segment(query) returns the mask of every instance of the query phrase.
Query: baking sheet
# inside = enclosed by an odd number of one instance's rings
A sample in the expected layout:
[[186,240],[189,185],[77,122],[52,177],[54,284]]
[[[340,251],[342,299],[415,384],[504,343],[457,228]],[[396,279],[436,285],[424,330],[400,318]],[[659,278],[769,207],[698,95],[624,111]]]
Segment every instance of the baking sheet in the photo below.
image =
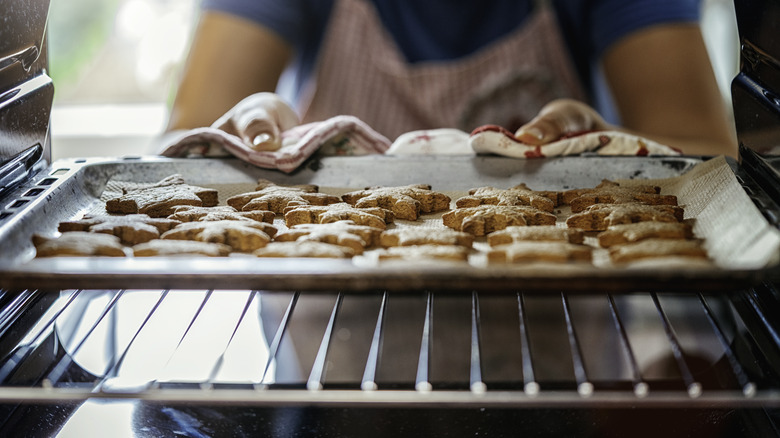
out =
[[[254,168],[233,160],[180,160],[160,159],[114,160],[55,163],[50,173],[62,175],[50,188],[49,196],[40,196],[0,226],[2,244],[0,287],[171,288],[203,287],[278,290],[420,290],[569,291],[690,290],[694,283],[696,291],[725,290],[744,287],[777,275],[777,262],[780,233],[766,222],[735,179],[729,162],[721,158],[704,162],[698,158],[592,157],[571,157],[528,161],[493,157],[331,157],[292,175]],[[259,176],[283,184],[315,183],[328,190],[360,189],[369,185],[431,184],[435,190],[447,192],[455,199],[471,188],[489,185],[505,189],[523,182],[536,190],[557,190],[594,186],[605,177],[627,184],[653,182],[662,186],[664,193],[677,194],[689,218],[694,218],[694,233],[705,240],[715,263],[704,266],[677,261],[641,263],[630,269],[613,267],[602,257],[596,256],[596,266],[529,264],[525,265],[487,266],[475,258],[470,265],[448,262],[408,262],[378,263],[369,254],[350,260],[290,259],[260,259],[248,256],[221,258],[68,258],[36,259],[29,239],[33,232],[52,235],[60,221],[78,218],[102,206],[101,197],[113,181],[154,182],[173,173],[181,173],[188,183],[218,188],[222,204],[227,198],[226,187],[251,188]],[[433,218],[422,226],[442,226]]]

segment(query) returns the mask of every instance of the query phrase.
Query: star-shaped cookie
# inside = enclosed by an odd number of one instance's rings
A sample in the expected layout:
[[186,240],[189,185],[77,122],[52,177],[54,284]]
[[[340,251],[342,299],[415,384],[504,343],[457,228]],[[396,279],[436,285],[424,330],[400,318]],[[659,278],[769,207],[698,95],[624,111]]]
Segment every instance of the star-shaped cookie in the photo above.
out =
[[256,257],[291,257],[314,258],[349,258],[354,255],[354,251],[349,247],[314,241],[306,241],[302,242],[272,242],[266,246],[253,252]]
[[621,186],[617,183],[609,180],[604,180],[594,188],[584,189],[577,189],[565,191],[562,196],[565,203],[570,205],[572,212],[576,213],[581,212],[592,205],[597,204],[615,204],[638,203],[650,205],[677,205],[677,197],[672,195],[661,195],[659,187],[648,185],[641,185],[625,187]]
[[494,247],[487,253],[489,263],[515,263],[548,262],[560,263],[573,262],[591,262],[592,258],[592,248],[586,245],[576,244],[560,241],[519,241],[513,243]]
[[318,186],[314,185],[280,186],[270,181],[260,179],[255,191],[233,196],[227,200],[227,204],[240,211],[263,210],[268,210],[281,215],[288,206],[313,205],[326,205],[341,202],[338,197],[318,192]]
[[469,233],[479,237],[513,225],[554,225],[556,221],[555,215],[528,206],[510,206],[482,205],[477,207],[461,208],[446,212],[442,217],[444,225],[455,230]]
[[394,187],[373,187],[362,190],[347,193],[341,196],[345,202],[359,208],[379,207],[391,210],[397,219],[416,220],[421,213],[429,213],[447,210],[449,208],[451,199],[446,195],[431,190],[431,186],[420,184]]
[[233,220],[247,220],[272,223],[275,217],[275,213],[265,210],[239,211],[230,206],[203,207],[191,206],[178,206],[174,208],[174,213],[167,218],[183,222],[204,221]]
[[217,190],[190,185],[186,184],[180,175],[172,175],[156,183],[137,188],[123,189],[123,195],[106,200],[106,209],[109,213],[124,214],[132,214],[137,213],[146,214],[152,217],[166,217],[173,213],[173,207],[179,205],[214,206],[218,204],[218,194]]
[[288,208],[285,212],[285,221],[288,228],[298,224],[315,223],[329,223],[344,220],[351,220],[359,225],[365,225],[381,229],[385,229],[387,224],[392,223],[394,219],[393,213],[389,210],[377,207],[371,208],[357,208],[345,203],[338,203],[325,206],[296,206]]
[[579,213],[574,214],[565,221],[568,227],[580,228],[586,231],[603,231],[614,225],[635,223],[647,221],[668,222],[679,222],[683,220],[683,209],[677,206],[661,205],[647,205],[636,203],[632,204],[596,204]]
[[530,206],[548,212],[553,212],[558,203],[559,192],[544,191],[546,192],[533,191],[524,184],[519,185],[508,189],[500,189],[492,187],[485,187],[469,190],[469,196],[465,196],[455,201],[458,208],[464,208],[487,204],[491,205],[514,206],[521,205]]
[[228,245],[236,251],[243,252],[250,252],[267,245],[278,230],[272,225],[262,222],[223,220],[225,221],[197,222],[184,223],[165,233],[161,237],[162,239],[181,240],[192,240],[205,242],[220,243]]
[[623,244],[632,243],[651,238],[666,239],[678,239],[682,240],[689,239],[693,237],[691,225],[681,222],[667,222],[646,221],[636,223],[615,225],[610,227],[605,231],[598,235],[599,245],[605,248]]
[[125,250],[119,238],[109,234],[85,232],[74,231],[65,233],[58,237],[51,237],[39,235],[33,235],[33,243],[36,248],[36,257],[79,256],[99,256],[122,257],[126,256]]
[[537,226],[510,226],[502,230],[496,231],[487,236],[487,241],[490,246],[494,246],[510,244],[515,242],[530,241],[558,241],[579,244],[584,243],[584,232],[580,229],[559,227],[555,225],[541,225]]
[[157,238],[163,233],[173,228],[182,222],[166,218],[153,218],[145,214],[130,214],[121,216],[86,216],[80,220],[60,222],[58,229],[62,233],[81,231],[110,234],[119,237],[124,244],[133,245],[146,242]]
[[409,246],[418,245],[429,245],[460,246],[469,248],[473,246],[474,237],[472,234],[448,229],[440,229],[432,230],[428,228],[407,227],[403,228],[397,228],[383,232],[380,238],[380,244],[384,247]]
[[378,242],[380,233],[382,233],[382,229],[364,225],[359,225],[350,220],[344,220],[329,223],[315,224],[300,224],[280,233],[275,237],[275,241],[295,241],[299,242],[312,241],[323,242],[351,248],[357,254],[362,254],[365,248],[375,246]]

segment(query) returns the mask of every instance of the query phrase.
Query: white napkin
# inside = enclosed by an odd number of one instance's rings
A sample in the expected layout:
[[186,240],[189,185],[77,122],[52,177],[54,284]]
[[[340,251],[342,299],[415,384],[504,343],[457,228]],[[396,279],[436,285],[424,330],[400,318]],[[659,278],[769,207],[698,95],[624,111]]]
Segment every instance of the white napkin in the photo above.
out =
[[469,134],[461,130],[448,128],[441,129],[421,130],[408,132],[401,135],[394,141],[386,153],[388,155],[474,155],[475,152],[469,144]]

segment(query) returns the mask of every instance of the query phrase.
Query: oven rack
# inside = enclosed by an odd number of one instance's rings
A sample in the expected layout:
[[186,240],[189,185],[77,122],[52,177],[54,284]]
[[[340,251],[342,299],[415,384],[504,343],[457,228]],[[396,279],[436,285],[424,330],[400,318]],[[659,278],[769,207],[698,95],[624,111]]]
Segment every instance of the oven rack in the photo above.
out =
[[626,407],[714,407],[747,408],[780,406],[780,332],[768,315],[775,314],[780,293],[775,286],[767,283],[756,289],[728,294],[674,294],[670,293],[578,294],[397,292],[333,293],[201,290],[134,290],[2,291],[0,403],[67,402],[104,399],[130,399],[143,401],[291,406],[371,406]]

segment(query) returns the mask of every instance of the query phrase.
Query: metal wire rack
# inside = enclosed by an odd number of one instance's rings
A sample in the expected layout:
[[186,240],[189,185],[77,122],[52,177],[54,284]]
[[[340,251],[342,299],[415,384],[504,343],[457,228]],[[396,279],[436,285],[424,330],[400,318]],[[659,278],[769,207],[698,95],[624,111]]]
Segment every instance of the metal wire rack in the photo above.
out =
[[754,290],[728,294],[574,294],[487,293],[455,294],[424,292],[394,293],[381,292],[350,293],[184,290],[132,290],[4,291],[0,326],[3,336],[0,367],[0,402],[38,402],[128,398],[159,402],[236,403],[264,405],[545,406],[619,406],[780,407],[780,335],[767,314],[764,301],[777,304],[778,290],[770,284]]

